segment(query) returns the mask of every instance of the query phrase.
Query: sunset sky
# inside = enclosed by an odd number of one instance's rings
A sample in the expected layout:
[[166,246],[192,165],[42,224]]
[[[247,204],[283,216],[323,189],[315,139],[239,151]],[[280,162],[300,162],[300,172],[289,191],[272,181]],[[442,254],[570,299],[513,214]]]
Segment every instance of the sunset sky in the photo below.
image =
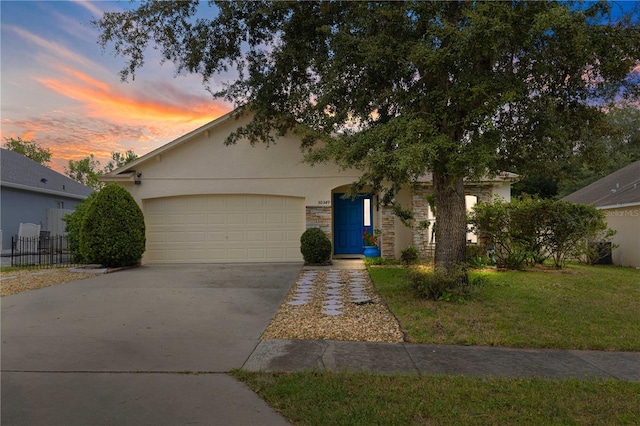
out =
[[[93,18],[100,18],[105,11],[114,11],[136,6],[127,1],[1,1],[0,6],[1,28],[1,77],[0,142],[3,146],[6,138],[33,140],[52,151],[51,167],[62,173],[70,160],[77,160],[93,154],[105,166],[112,153],[132,150],[140,156],[228,112],[232,106],[215,100],[204,88],[198,75],[181,75],[175,78],[175,68],[170,62],[160,66],[160,55],[150,49],[145,58],[145,66],[137,72],[135,81],[121,82],[118,74],[126,62],[124,58],[115,57],[110,49],[103,52],[98,43],[98,31],[89,24]],[[614,12],[632,8],[635,2],[618,2]]]
[[125,64],[125,59],[115,57],[110,49],[103,52],[98,43],[98,31],[90,25],[91,18],[100,18],[104,12],[130,7],[130,2],[92,1],[1,1],[1,6],[1,122],[0,141],[4,146],[5,138],[18,137],[35,141],[52,152],[52,168],[63,173],[68,161],[81,159],[93,153],[103,168],[113,152],[132,150],[140,156],[216,118],[230,110],[231,106],[215,100],[204,88],[199,76],[192,75],[175,77],[174,65],[168,62],[161,67],[158,53],[150,49],[145,67],[137,73],[135,81],[121,82],[118,73]]

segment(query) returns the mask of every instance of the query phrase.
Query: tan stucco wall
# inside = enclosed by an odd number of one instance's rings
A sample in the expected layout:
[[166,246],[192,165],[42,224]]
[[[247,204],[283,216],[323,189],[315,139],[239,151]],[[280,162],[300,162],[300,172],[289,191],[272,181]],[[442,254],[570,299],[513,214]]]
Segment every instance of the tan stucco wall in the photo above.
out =
[[[252,146],[246,141],[241,141],[235,145],[225,146],[224,139],[238,127],[247,123],[251,118],[245,117],[239,120],[229,118],[209,126],[209,130],[195,131],[190,139],[181,139],[158,150],[130,168],[141,174],[139,186],[129,182],[119,182],[127,188],[142,209],[144,200],[165,197],[212,194],[255,194],[302,197],[308,213],[332,207],[332,193],[345,191],[349,185],[358,180],[360,173],[356,170],[341,170],[334,164],[320,164],[313,166],[302,162],[303,155],[300,149],[300,141],[294,134],[279,138],[276,143],[268,147],[261,145]],[[387,241],[394,240],[388,251],[399,258],[401,250],[413,243],[412,230],[395,217],[392,224],[393,236],[387,235]],[[506,182],[496,182],[497,187],[483,186],[477,191],[498,194],[508,201],[510,184]],[[412,193],[405,189],[398,194],[398,201],[409,208],[412,204]],[[373,211],[374,228],[382,228],[382,207]]]
[[624,266],[640,267],[640,206],[636,206],[608,209],[603,210],[609,227],[618,232],[613,238],[613,242],[619,246],[612,251],[612,259],[615,265]]
[[229,119],[208,132],[204,131],[191,139],[137,166],[135,171],[142,173],[140,185],[127,185],[135,199],[141,204],[141,199],[198,194],[261,194],[304,197],[306,206],[331,205],[331,190],[339,186],[349,184],[357,179],[358,173],[353,171],[341,172],[336,165],[322,164],[311,167],[307,164],[302,163],[302,154],[299,147],[299,139],[293,136],[286,136],[279,139],[276,144],[268,147],[261,145],[251,146],[247,141],[242,141],[235,145],[224,146],[224,138],[245,121]]
[[509,202],[511,198],[511,183],[503,181],[504,182],[496,182],[492,188],[492,195],[501,197],[504,201]]

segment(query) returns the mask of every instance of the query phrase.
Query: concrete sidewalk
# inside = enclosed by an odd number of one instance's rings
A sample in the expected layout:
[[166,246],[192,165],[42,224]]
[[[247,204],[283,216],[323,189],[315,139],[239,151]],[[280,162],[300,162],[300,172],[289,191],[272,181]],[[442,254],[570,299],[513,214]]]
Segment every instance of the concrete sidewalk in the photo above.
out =
[[289,372],[313,369],[356,372],[361,371],[386,374],[400,373],[409,374],[457,374],[469,376],[524,377],[540,377],[558,379],[573,377],[583,379],[615,379],[640,382],[640,353],[630,352],[612,352],[565,350],[520,349],[442,345],[417,345],[413,344],[296,340],[262,340],[242,368],[251,371],[284,371]]

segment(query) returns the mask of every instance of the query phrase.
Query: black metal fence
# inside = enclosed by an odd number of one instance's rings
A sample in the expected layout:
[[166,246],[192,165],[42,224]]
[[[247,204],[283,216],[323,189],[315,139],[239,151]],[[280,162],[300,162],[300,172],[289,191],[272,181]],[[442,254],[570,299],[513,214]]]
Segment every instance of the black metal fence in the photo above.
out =
[[11,266],[42,268],[71,266],[75,264],[73,254],[69,248],[67,237],[60,235],[53,236],[45,235],[40,235],[39,237],[27,238],[12,237],[11,262]]

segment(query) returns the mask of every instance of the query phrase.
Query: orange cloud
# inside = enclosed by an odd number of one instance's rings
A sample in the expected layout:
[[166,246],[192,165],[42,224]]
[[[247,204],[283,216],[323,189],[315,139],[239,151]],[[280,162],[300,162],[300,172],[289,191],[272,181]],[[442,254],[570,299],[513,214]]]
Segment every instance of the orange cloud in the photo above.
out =
[[[25,99],[9,113],[5,113],[10,102],[3,102],[3,116],[0,120],[0,142],[4,142],[4,137],[21,137],[26,140],[33,140],[52,152],[52,168],[62,173],[70,160],[78,160],[93,154],[103,167],[114,152],[134,151],[137,155],[142,155],[230,111],[229,105],[216,101],[191,79],[182,77],[178,80],[149,82],[141,79],[129,84],[120,83],[113,71],[55,40],[47,39],[14,25],[3,24],[3,29],[19,36],[28,48],[24,56],[34,59],[33,65],[20,75],[23,80],[37,81],[41,86],[36,86],[38,99]],[[77,4],[97,15],[101,14],[99,7],[87,0],[77,0]],[[33,73],[38,76],[31,80]],[[18,91],[13,96],[21,96]]]
[[227,112],[229,107],[216,104],[213,100],[207,101],[201,96],[192,96],[188,99],[182,99],[182,103],[173,103],[160,99],[162,92],[154,93],[157,97],[149,99],[147,95],[122,94],[118,89],[111,86],[79,71],[68,68],[61,68],[65,76],[61,78],[39,78],[38,81],[46,87],[64,96],[83,103],[87,110],[87,114],[91,116],[116,119],[118,121],[133,122],[131,121],[162,122],[170,121],[177,122],[193,122],[197,124],[203,124]]

